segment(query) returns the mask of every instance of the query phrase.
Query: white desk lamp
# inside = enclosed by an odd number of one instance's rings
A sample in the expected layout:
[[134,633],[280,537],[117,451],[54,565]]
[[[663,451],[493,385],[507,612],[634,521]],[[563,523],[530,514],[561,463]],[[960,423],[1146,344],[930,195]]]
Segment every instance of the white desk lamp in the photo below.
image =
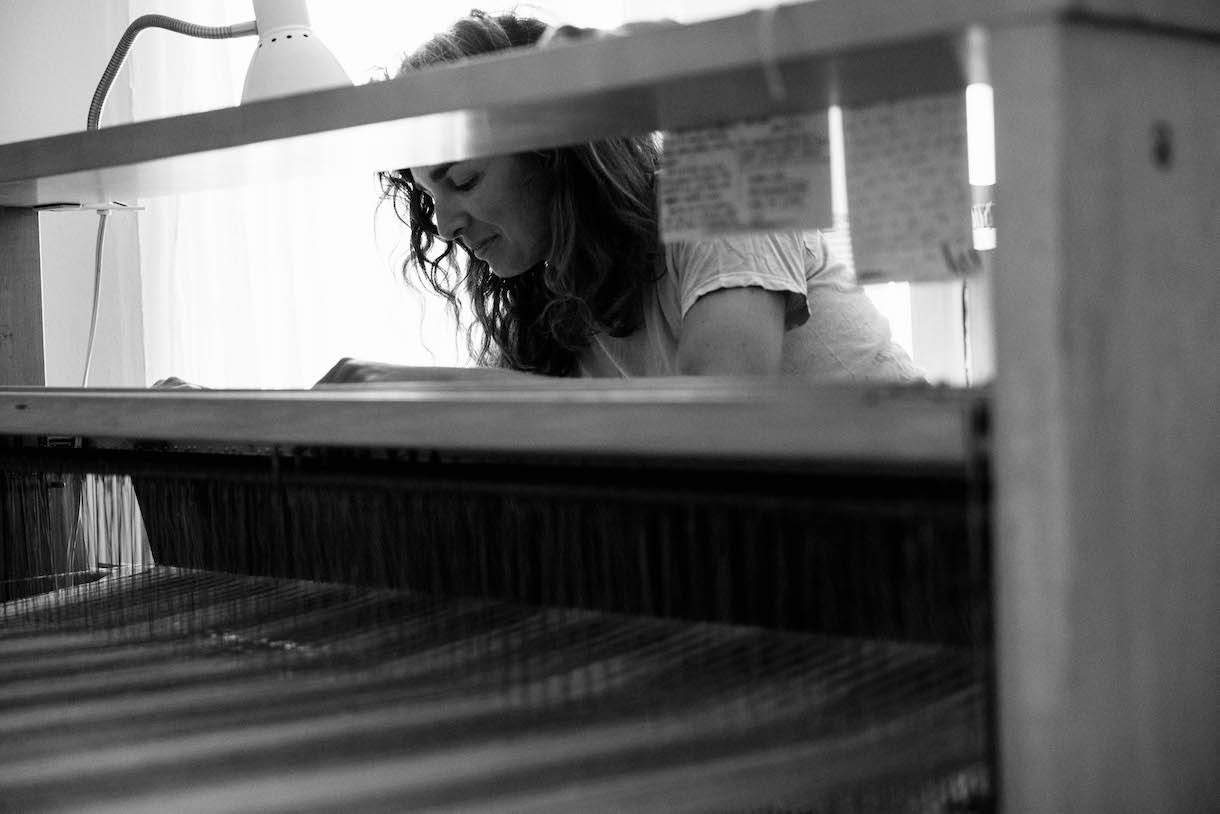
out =
[[305,0],[253,0],[259,41],[247,71],[241,100],[243,104],[268,98],[352,84],[350,79],[338,61],[312,30]]
[[241,100],[243,104],[269,98],[353,84],[339,62],[312,30],[306,0],[252,0],[256,20],[231,26],[206,27],[158,14],[145,15],[135,20],[124,33],[96,89],[88,114],[87,130],[97,129],[105,98],[136,36],[144,29],[156,27],[199,38],[222,39],[258,35],[259,41],[247,71]]

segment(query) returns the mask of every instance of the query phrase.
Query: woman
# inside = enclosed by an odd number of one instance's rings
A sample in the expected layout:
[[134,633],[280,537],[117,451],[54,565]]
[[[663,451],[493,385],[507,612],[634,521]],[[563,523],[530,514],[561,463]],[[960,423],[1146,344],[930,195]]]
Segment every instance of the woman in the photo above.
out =
[[[555,376],[610,376],[795,374],[822,378],[914,380],[920,376],[905,353],[891,341],[889,327],[845,269],[830,257],[820,234],[787,233],[729,236],[704,241],[663,244],[658,230],[657,175],[660,157],[655,136],[646,135],[536,152],[414,167],[382,174],[383,190],[411,232],[411,253],[402,270],[409,280],[414,271],[458,311],[463,300],[473,309],[471,347],[480,366]],[[526,17],[474,13],[406,58],[401,73],[502,49],[534,45],[550,34],[545,23]],[[418,379],[419,370],[344,359],[330,371],[321,383]]]

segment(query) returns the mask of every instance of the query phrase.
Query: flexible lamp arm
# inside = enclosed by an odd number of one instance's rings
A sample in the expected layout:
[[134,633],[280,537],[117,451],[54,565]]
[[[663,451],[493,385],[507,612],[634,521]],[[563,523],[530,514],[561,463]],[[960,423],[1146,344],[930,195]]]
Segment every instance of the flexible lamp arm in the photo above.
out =
[[96,130],[108,92],[136,37],[143,29],[156,27],[199,38],[212,39],[226,39],[258,34],[256,20],[231,26],[211,27],[201,26],[163,15],[149,14],[138,18],[130,24],[116,48],[94,94],[87,118],[87,130]]

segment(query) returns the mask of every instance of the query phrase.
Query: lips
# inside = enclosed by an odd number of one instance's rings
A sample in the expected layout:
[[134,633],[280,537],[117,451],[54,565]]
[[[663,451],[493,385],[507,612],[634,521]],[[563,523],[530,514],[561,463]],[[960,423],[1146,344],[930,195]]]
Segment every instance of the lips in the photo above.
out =
[[492,236],[470,247],[469,251],[481,259],[486,259],[485,252],[489,246],[495,242],[498,238],[498,236]]

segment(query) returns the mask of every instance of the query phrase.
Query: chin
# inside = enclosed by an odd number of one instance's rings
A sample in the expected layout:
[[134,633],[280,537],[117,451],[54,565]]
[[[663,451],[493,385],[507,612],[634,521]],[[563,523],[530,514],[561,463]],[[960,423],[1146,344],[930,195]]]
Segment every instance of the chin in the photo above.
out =
[[489,270],[491,274],[502,279],[510,279],[524,273],[520,268],[512,268],[500,266],[489,266]]
[[501,264],[497,265],[489,264],[489,270],[493,275],[502,279],[509,279],[521,276],[529,272],[536,270],[540,270],[544,265],[544,261],[540,261],[531,265],[524,265],[520,264],[506,265]]

